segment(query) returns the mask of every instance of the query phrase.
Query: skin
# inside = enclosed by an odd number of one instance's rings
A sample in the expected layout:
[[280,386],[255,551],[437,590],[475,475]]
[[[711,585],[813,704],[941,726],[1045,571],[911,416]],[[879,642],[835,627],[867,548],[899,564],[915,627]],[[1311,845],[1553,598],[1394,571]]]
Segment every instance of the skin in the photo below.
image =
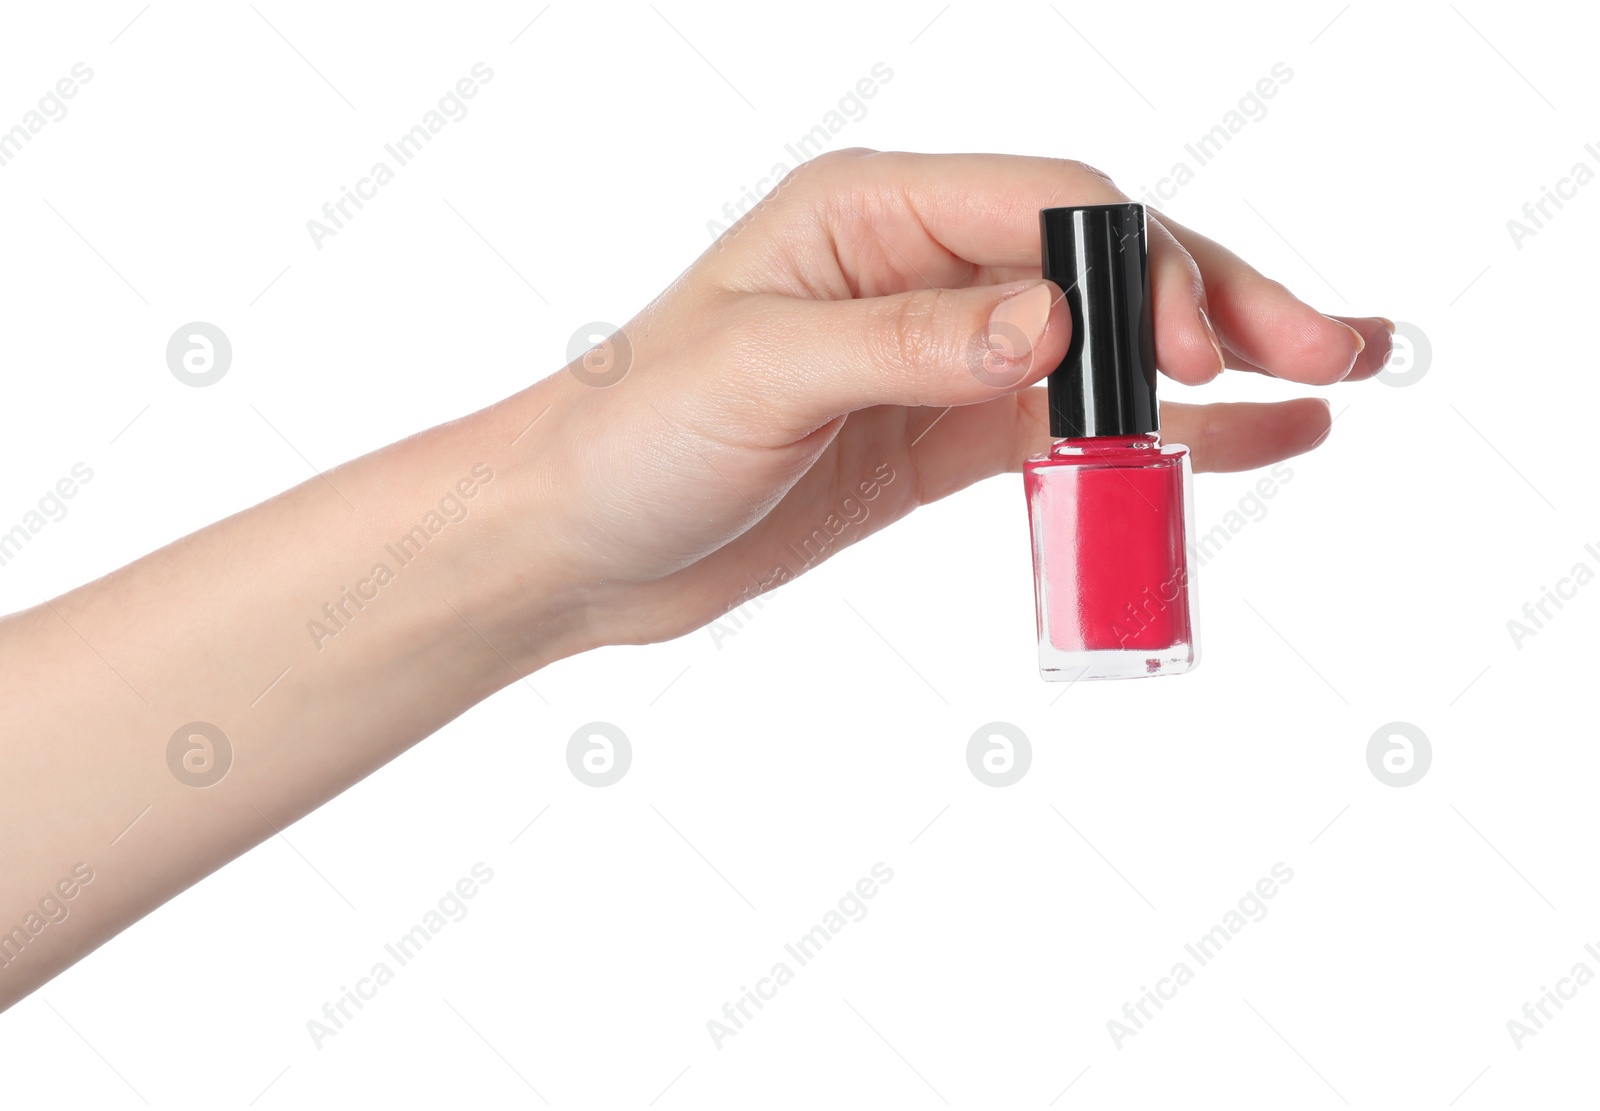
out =
[[[633,354],[621,382],[599,389],[565,369],[496,405],[366,455],[35,608],[0,619],[0,876],[0,932],[24,925],[81,862],[95,877],[63,902],[70,912],[0,958],[0,1009],[10,1005],[156,907],[369,774],[495,691],[558,659],[604,645],[662,641],[690,632],[772,585],[788,544],[805,537],[886,464],[894,472],[858,537],[1048,448],[1042,379],[1066,351],[1071,321],[1057,288],[1039,278],[1038,209],[1127,200],[1103,174],[1079,163],[1045,159],[840,151],[802,166],[623,329]],[[1204,384],[1228,367],[1318,386],[1372,377],[1390,353],[1387,320],[1325,317],[1215,243],[1152,212],[1150,234],[1158,364],[1176,381]],[[1317,398],[1266,404],[1162,405],[1164,440],[1190,445],[1197,470],[1254,469],[1311,449],[1329,433],[1329,405]],[[321,645],[306,625],[380,561],[398,566],[385,550],[453,493],[466,509]],[[216,724],[233,747],[228,775],[204,790],[187,785],[167,767],[168,738],[193,720]]]

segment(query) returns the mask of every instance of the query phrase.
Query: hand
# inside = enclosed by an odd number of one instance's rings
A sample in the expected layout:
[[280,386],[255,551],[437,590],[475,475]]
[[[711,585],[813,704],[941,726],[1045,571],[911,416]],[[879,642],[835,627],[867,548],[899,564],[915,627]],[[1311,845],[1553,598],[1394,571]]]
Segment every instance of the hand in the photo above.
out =
[[[798,169],[624,329],[632,364],[618,383],[597,389],[564,372],[509,403],[509,423],[550,411],[522,445],[530,462],[565,487],[552,503],[562,520],[530,524],[530,544],[557,542],[555,556],[586,599],[593,643],[641,643],[681,636],[920,506],[1021,464],[1049,445],[1044,390],[1033,388],[1065,356],[1071,323],[1059,289],[1039,276],[1038,210],[1128,200],[1102,173],[1076,162],[1023,157],[849,152],[827,154]],[[1158,366],[1175,381],[1200,385],[1230,367],[1315,385],[1370,378],[1388,358],[1392,325],[1381,318],[1325,317],[1212,241],[1151,212],[1149,238]],[[1162,405],[1163,440],[1190,446],[1197,470],[1229,471],[1259,467],[1311,449],[1329,433],[1327,402],[1302,399],[1268,404]]]
[[[0,1010],[186,887],[366,775],[493,692],[550,662],[600,644],[653,641],[686,633],[927,502],[1019,465],[1049,443],[1039,379],[1064,357],[1071,322],[1058,289],[1038,277],[1038,209],[1125,199],[1099,174],[1075,163],[1020,158],[839,153],[808,163],[625,328],[633,363],[618,384],[596,389],[565,370],[499,404],[365,455],[42,605],[0,619],[0,701],[10,713],[0,737],[1,924],[23,922],[76,862],[110,861],[70,917],[0,961]],[[1203,383],[1228,365],[1318,385],[1373,375],[1388,355],[1385,321],[1324,318],[1211,242],[1157,216],[1150,225],[1157,361],[1176,380]],[[1255,468],[1314,446],[1330,427],[1325,404],[1305,399],[1269,405],[1164,406],[1165,438],[1189,444],[1201,469]],[[170,762],[185,725],[200,720],[230,739],[224,780],[199,790]],[[409,560],[392,550],[398,537],[415,546]]]

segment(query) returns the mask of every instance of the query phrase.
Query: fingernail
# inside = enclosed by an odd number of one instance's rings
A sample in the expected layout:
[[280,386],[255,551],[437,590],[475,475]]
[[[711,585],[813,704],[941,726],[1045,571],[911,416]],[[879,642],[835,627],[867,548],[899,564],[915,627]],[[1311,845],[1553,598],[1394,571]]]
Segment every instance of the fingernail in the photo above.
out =
[[1365,341],[1358,331],[1343,322],[1327,316],[1327,318],[1349,333],[1355,340],[1355,348],[1349,359],[1348,363],[1340,377],[1340,381],[1350,374],[1366,345]]
[[1027,360],[1046,330],[1055,296],[1055,286],[1042,281],[998,303],[992,311],[988,326],[988,339],[991,350],[1003,354],[1013,362]]
[[1382,361],[1371,371],[1371,376],[1375,376],[1385,370],[1394,355],[1395,349],[1394,337],[1395,333],[1393,322],[1380,317],[1379,320],[1383,322],[1389,331],[1388,350],[1384,353]]
[[1217,374],[1221,374],[1225,369],[1225,357],[1219,341],[1214,329],[1204,308],[1197,308],[1198,315],[1207,336],[1217,355]]
[[1358,355],[1364,350],[1366,343],[1364,339],[1358,331],[1352,327],[1341,323],[1341,326],[1351,333],[1356,342],[1356,354]]
[[1329,436],[1331,432],[1332,423],[1331,416],[1331,403],[1325,398],[1316,398],[1324,407],[1325,411],[1330,414],[1330,420],[1328,425],[1311,444],[1309,448],[1314,449],[1322,444]]

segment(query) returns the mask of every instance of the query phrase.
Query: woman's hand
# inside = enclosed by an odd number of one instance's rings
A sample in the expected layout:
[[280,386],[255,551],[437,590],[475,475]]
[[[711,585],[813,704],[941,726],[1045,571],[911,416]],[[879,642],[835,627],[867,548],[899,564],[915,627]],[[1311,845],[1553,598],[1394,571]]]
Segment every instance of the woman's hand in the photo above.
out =
[[[1064,356],[1070,323],[1058,289],[1038,278],[1038,209],[1124,199],[1100,174],[1072,162],[981,156],[933,157],[845,152],[808,163],[624,329],[632,360],[617,383],[596,388],[577,364],[498,405],[363,456],[46,603],[0,620],[0,766],[0,931],[24,922],[0,957],[0,1011],[164,901],[349,786],[490,694],[552,661],[601,644],[662,640],[691,630],[922,504],[1020,464],[1047,444],[1043,393],[1030,387]],[[1178,381],[1205,382],[1227,365],[1320,385],[1375,373],[1390,347],[1383,320],[1323,317],[1213,243],[1159,218],[1150,224],[1158,363]],[[1327,406],[1310,399],[1269,405],[1165,406],[1166,438],[1191,445],[1200,468],[1256,467],[1313,447],[1330,426]],[[80,867],[96,878],[66,919],[45,929],[38,902]],[[200,734],[206,775],[188,765]]]
[[[685,634],[920,506],[1021,464],[1049,444],[1044,390],[1032,387],[1063,359],[1072,325],[1059,289],[1040,278],[1038,211],[1046,207],[1127,201],[1102,173],[1074,161],[986,155],[921,155],[850,150],[822,156],[795,171],[598,354],[609,384],[598,388],[580,363],[496,408],[503,430],[539,423],[517,444],[518,464],[558,485],[548,517],[529,522],[524,541],[555,561],[584,603],[591,643],[646,643]],[[1381,318],[1331,318],[1321,314],[1217,244],[1152,212],[1149,237],[1158,366],[1175,381],[1200,385],[1230,367],[1315,385],[1369,378],[1388,358],[1392,325]],[[1162,405],[1163,439],[1190,445],[1197,470],[1229,471],[1263,466],[1316,447],[1330,428],[1327,402],[1304,399],[1268,404]],[[504,635],[516,638],[516,598],[506,597]]]

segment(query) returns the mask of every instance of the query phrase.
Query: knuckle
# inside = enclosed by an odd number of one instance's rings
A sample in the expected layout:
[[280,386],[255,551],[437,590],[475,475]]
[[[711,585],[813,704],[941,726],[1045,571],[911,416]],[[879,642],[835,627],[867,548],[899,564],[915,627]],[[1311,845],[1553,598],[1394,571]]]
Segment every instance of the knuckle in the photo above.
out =
[[860,168],[863,159],[878,153],[866,148],[846,148],[824,152],[785,171],[757,202],[741,213],[717,241],[719,249],[725,249],[750,226],[777,227],[782,221],[815,219],[819,215],[828,216],[841,197],[852,195],[864,176]]
[[1215,406],[1207,405],[1199,408],[1195,415],[1190,429],[1186,434],[1186,444],[1190,448],[1192,455],[1203,463],[1211,459],[1222,439],[1224,433],[1222,416]]
[[803,162],[787,171],[779,181],[773,191],[774,195],[794,193],[803,183],[807,182],[816,174],[811,162]]
[[860,173],[860,165],[863,159],[877,153],[867,148],[854,147],[827,151],[799,164],[789,171],[782,180],[780,187],[786,191],[796,191],[807,186],[813,186],[820,191],[835,189],[843,182],[853,179]]
[[1098,168],[1080,160],[1066,160],[1066,166],[1074,173],[1086,179],[1091,183],[1102,185],[1114,190],[1118,188],[1114,180],[1110,175]]
[[819,171],[852,173],[857,170],[862,160],[877,153],[870,148],[860,147],[849,147],[824,152],[803,165],[815,166]]
[[887,308],[876,332],[877,354],[882,362],[901,371],[918,385],[929,381],[943,364],[945,354],[941,323],[948,310],[949,294],[944,290],[918,290],[898,298]]

